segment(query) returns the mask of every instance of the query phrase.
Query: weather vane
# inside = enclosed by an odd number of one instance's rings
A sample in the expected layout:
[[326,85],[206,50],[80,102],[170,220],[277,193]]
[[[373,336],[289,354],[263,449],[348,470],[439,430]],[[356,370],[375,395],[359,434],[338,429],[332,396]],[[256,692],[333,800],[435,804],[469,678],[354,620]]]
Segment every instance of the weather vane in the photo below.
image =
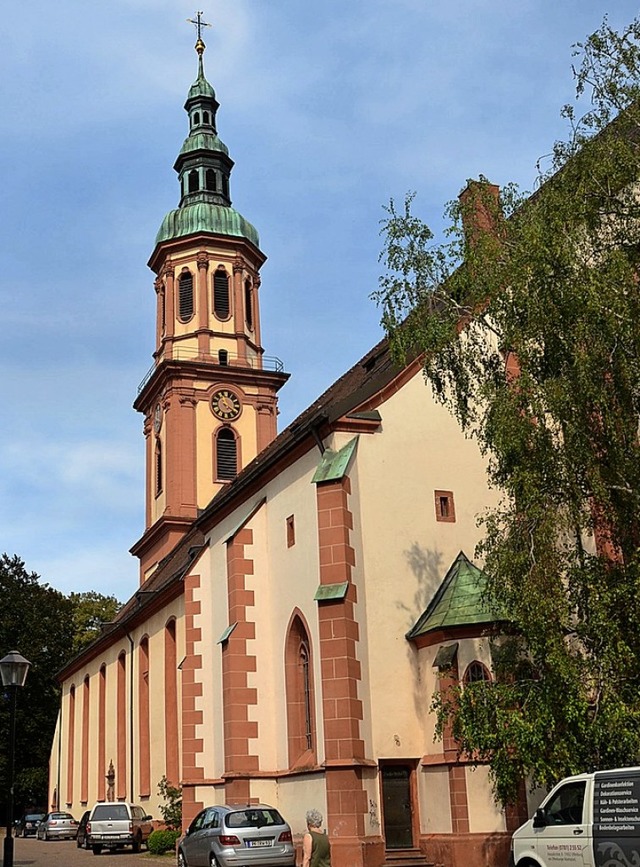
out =
[[201,11],[197,11],[195,19],[187,19],[187,22],[195,25],[197,32],[197,37],[198,41],[202,41],[201,36],[201,31],[203,27],[211,27],[212,25],[203,21],[202,17],[204,13]]

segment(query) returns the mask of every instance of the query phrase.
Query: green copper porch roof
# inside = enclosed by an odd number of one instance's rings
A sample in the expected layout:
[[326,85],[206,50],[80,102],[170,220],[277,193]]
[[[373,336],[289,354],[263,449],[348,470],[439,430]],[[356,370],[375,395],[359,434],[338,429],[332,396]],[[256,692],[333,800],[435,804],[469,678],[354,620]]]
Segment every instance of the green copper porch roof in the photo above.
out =
[[351,440],[337,452],[330,450],[325,451],[313,476],[312,483],[335,481],[342,479],[346,472],[351,458],[355,451],[359,437],[356,437]]
[[203,232],[245,238],[259,248],[259,236],[255,227],[233,208],[199,201],[170,211],[165,217],[156,238],[156,244],[169,240]]
[[410,640],[435,630],[478,624],[489,624],[499,619],[490,610],[484,598],[486,587],[486,574],[472,563],[461,551],[449,569],[436,593],[426,609],[406,636]]

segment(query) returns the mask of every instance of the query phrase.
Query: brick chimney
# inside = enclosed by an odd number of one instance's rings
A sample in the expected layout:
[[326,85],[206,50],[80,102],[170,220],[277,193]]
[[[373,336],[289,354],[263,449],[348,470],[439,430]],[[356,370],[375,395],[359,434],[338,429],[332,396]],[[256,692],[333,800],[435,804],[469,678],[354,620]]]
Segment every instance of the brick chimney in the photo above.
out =
[[485,180],[470,180],[459,195],[462,223],[466,241],[469,246],[474,246],[482,235],[488,234],[497,237],[503,217],[499,200],[500,187]]

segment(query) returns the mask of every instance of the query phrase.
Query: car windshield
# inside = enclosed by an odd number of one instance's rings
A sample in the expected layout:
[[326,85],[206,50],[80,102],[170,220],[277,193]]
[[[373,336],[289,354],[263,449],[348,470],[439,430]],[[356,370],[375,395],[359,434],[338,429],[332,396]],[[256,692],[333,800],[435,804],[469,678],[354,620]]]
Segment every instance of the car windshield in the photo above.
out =
[[226,817],[225,822],[228,828],[238,828],[259,827],[284,824],[284,821],[276,809],[247,809],[230,813]]
[[129,817],[127,807],[123,804],[110,803],[98,805],[94,808],[93,817],[93,821],[108,820],[128,820]]

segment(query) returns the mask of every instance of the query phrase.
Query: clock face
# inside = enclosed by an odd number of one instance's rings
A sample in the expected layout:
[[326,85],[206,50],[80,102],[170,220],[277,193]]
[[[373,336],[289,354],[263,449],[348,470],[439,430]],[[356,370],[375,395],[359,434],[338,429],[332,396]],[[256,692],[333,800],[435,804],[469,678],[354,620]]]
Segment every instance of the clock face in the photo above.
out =
[[212,410],[215,416],[220,419],[225,421],[232,420],[238,417],[241,411],[241,404],[239,399],[235,393],[226,389],[222,389],[215,392],[212,398],[211,403]]
[[155,434],[157,435],[161,429],[163,416],[162,406],[158,403],[155,408],[154,415],[153,426]]

